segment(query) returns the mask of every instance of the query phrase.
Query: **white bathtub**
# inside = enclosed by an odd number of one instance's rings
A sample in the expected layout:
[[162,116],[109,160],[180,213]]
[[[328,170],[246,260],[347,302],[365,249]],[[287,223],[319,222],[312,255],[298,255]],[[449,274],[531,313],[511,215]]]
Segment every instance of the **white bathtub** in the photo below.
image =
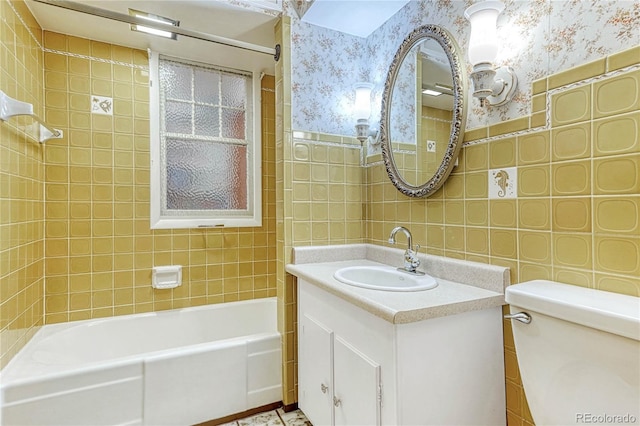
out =
[[277,329],[276,298],[268,298],[153,313],[132,315],[43,326],[0,373],[0,424],[5,425],[187,425],[227,416],[281,400],[281,339]]

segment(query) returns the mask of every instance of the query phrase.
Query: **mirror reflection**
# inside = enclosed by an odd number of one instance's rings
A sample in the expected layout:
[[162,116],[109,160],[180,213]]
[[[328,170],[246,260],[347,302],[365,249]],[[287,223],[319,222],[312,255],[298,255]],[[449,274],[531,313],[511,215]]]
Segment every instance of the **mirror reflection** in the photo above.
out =
[[446,30],[431,25],[418,28],[405,39],[391,65],[385,88],[382,117],[384,122],[381,131],[383,157],[391,180],[400,191],[410,196],[427,196],[439,188],[451,171],[461,143],[465,113],[462,97],[467,83],[461,66],[457,45]]

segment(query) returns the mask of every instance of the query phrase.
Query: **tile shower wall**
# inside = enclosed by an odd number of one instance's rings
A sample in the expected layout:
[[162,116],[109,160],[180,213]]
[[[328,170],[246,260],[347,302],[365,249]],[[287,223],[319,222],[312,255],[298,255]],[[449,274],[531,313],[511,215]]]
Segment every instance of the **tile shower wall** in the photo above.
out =
[[[207,230],[149,230],[149,141],[148,60],[146,52],[86,39],[45,31],[45,101],[48,119],[57,126],[65,129],[66,139],[47,144],[45,153],[46,247],[46,323],[50,323],[175,308],[276,295],[275,268],[275,90],[273,77],[265,76],[262,81],[263,177],[263,227]],[[151,286],[151,267],[172,264],[183,265],[183,285],[173,290],[154,290]],[[113,115],[91,114],[92,100],[97,96],[113,99]]]
[[[409,199],[398,192],[389,182],[383,164],[367,168],[368,197],[367,212],[369,242],[384,245],[390,229],[398,224],[409,225],[415,239],[428,253],[511,267],[511,283],[537,279],[550,279],[581,286],[640,296],[640,46],[534,82],[533,89],[532,115],[467,133],[458,165],[440,191],[426,199]],[[519,376],[516,354],[509,323],[505,321],[505,360],[508,425],[533,424]],[[489,198],[489,170],[517,168],[517,199]]]
[[[29,119],[13,118],[5,122],[0,122],[0,369],[20,349],[43,322],[44,296],[44,203],[43,184],[44,180],[43,147],[19,128],[30,123]],[[0,9],[0,89],[8,95],[21,101],[32,103],[38,116],[43,116],[43,54],[40,48],[41,38],[40,29],[23,2],[1,1]]]

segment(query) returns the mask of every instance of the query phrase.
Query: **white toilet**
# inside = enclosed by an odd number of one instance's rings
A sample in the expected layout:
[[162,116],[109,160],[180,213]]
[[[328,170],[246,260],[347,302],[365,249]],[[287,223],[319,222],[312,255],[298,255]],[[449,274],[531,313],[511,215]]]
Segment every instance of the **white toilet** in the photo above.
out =
[[522,381],[533,419],[538,426],[591,424],[640,425],[640,298],[542,280],[535,280],[507,287],[505,299],[510,308],[513,332]]

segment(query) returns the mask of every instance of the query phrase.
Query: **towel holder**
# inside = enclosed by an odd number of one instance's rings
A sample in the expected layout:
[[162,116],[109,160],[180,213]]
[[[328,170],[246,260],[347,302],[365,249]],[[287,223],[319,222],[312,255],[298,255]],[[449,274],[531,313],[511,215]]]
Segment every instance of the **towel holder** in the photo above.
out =
[[10,97],[0,90],[0,120],[5,121],[14,116],[26,115],[31,117],[36,121],[39,126],[38,138],[33,137],[41,143],[43,143],[50,139],[59,139],[63,137],[63,132],[60,130],[49,126],[33,112],[33,105],[29,103],[20,101]]

